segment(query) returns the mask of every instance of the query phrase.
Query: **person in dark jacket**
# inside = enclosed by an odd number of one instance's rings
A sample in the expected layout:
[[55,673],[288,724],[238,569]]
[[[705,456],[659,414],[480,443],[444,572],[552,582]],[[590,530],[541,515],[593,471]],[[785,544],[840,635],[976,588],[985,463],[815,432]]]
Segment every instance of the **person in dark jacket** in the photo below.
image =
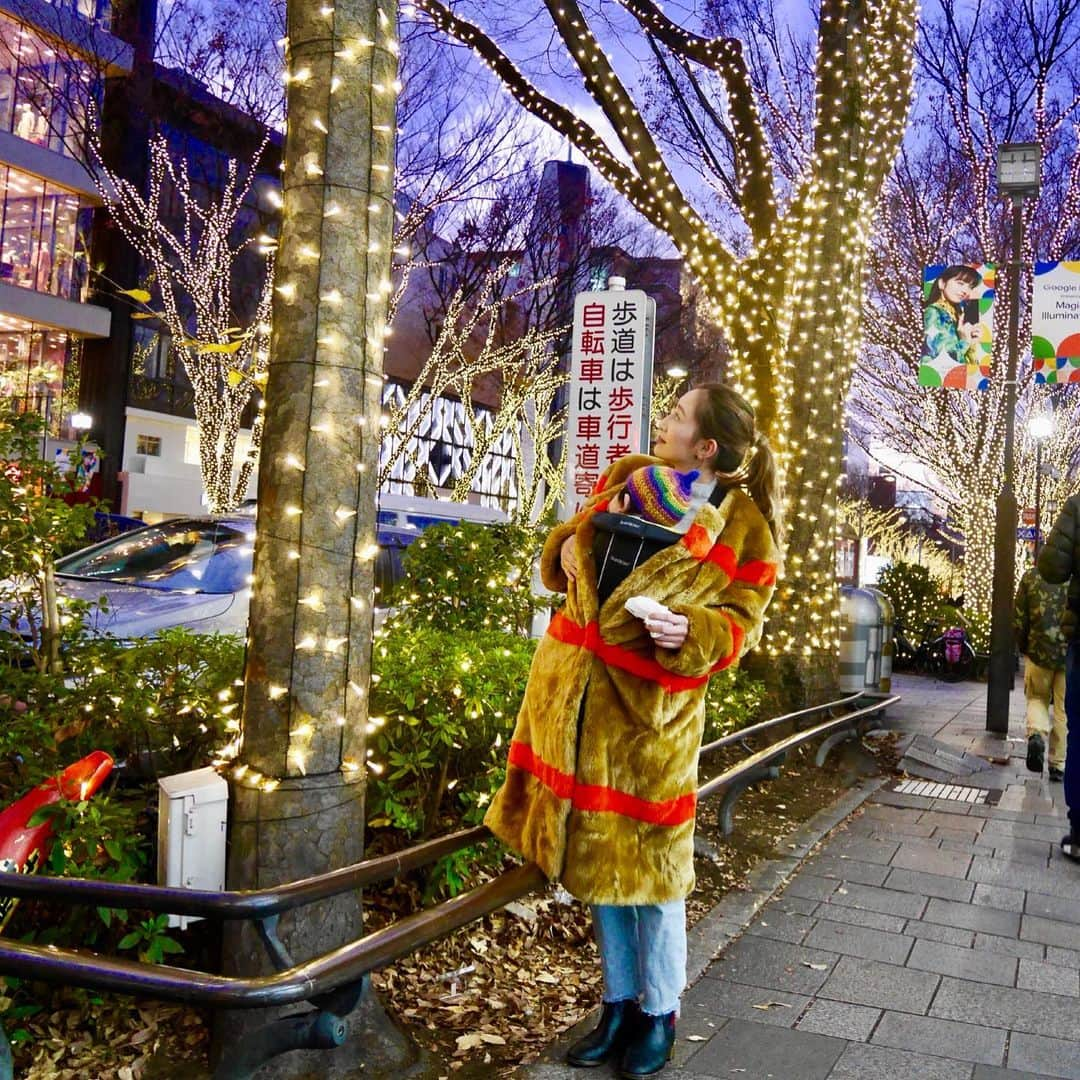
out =
[[1065,665],[1068,642],[1061,628],[1061,622],[1065,607],[1066,589],[1064,585],[1047,583],[1033,566],[1021,576],[1014,604],[1013,627],[1016,644],[1025,661],[1024,688],[1027,705],[1026,726],[1028,742],[1026,762],[1028,770],[1041,774],[1049,743],[1049,779],[1054,782],[1062,782],[1066,756]]
[[1062,631],[1068,642],[1066,658],[1066,687],[1067,741],[1064,783],[1064,793],[1069,815],[1070,834],[1062,840],[1062,850],[1069,857],[1080,862],[1080,642],[1077,638],[1078,614],[1080,610],[1080,495],[1074,495],[1066,501],[1038,558],[1037,567],[1042,578],[1052,584],[1068,584],[1067,602],[1062,620]]

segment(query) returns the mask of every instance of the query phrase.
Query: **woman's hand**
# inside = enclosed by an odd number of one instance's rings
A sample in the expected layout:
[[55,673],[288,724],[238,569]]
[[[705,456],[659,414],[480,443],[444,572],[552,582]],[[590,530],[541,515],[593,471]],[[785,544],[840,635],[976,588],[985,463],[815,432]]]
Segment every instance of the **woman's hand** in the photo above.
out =
[[971,342],[979,341],[981,335],[981,327],[979,323],[972,324],[961,321],[959,325],[959,332],[961,337]]
[[575,580],[578,572],[578,565],[575,538],[572,534],[563,543],[560,550],[560,562],[562,569],[569,581]]
[[650,616],[644,620],[645,627],[649,632],[655,644],[664,648],[677,649],[683,645],[688,635],[689,622],[687,616],[674,612],[667,612],[654,616]]

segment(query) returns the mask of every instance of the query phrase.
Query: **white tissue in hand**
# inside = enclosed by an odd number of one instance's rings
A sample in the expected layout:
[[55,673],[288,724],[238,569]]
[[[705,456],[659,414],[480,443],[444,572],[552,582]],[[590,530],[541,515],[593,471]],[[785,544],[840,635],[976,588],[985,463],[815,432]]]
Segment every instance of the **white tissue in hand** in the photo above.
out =
[[625,602],[625,608],[634,616],[641,619],[645,619],[671,613],[669,608],[649,597],[642,595],[638,595],[628,598]]

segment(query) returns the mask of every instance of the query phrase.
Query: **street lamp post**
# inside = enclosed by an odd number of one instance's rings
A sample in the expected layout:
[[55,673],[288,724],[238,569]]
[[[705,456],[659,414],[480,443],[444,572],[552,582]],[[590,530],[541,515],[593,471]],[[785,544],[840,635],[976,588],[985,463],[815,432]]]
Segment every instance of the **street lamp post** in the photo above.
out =
[[1028,430],[1036,445],[1035,514],[1035,525],[1034,554],[1037,559],[1041,542],[1041,484],[1043,472],[1042,452],[1044,443],[1051,436],[1053,429],[1053,421],[1047,413],[1038,413],[1029,421]]
[[986,723],[986,730],[1003,738],[1008,734],[1008,709],[1015,665],[1011,620],[1015,573],[1015,553],[1017,538],[1017,504],[1013,485],[1015,412],[1018,358],[1020,270],[1023,252],[1023,205],[1025,198],[1038,195],[1040,174],[1040,145],[1033,143],[999,145],[998,151],[998,191],[1012,200],[1012,240],[1009,267],[1010,297],[1007,370],[1005,384],[1005,430],[1002,485],[997,499],[991,608],[991,638]]

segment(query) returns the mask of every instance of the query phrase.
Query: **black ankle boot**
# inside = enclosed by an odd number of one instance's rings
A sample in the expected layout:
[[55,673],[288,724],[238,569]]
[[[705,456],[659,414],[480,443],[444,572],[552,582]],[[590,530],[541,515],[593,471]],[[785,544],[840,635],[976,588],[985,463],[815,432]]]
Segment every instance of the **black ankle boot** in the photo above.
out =
[[620,1001],[604,1003],[599,1023],[593,1031],[572,1046],[567,1055],[567,1062],[574,1067],[589,1068],[599,1066],[617,1056],[625,1047],[635,1032],[641,1015],[638,1003],[634,1000],[629,999]]
[[1069,834],[1063,837],[1060,845],[1063,854],[1072,861],[1080,863],[1080,827],[1076,826],[1071,826]]
[[621,1063],[620,1076],[629,1080],[641,1080],[654,1076],[662,1070],[669,1060],[675,1039],[675,1012],[659,1016],[642,1013],[637,1033],[627,1047]]

